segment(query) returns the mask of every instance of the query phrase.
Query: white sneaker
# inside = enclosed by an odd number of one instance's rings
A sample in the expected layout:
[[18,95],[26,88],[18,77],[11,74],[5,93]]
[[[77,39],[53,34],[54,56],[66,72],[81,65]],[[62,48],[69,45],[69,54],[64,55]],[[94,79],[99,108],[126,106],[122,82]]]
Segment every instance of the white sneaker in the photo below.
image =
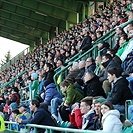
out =
[[52,114],[52,115],[57,122],[58,118],[55,114]]

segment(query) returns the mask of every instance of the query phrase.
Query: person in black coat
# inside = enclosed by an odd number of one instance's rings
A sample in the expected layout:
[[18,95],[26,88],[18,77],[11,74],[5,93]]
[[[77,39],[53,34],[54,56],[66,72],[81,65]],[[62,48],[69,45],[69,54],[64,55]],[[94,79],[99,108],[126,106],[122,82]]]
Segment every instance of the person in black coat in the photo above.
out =
[[83,33],[84,37],[80,47],[80,51],[78,52],[85,52],[91,48],[92,46],[91,42],[92,44],[92,38],[88,35],[89,29],[87,27],[83,29]]
[[[35,100],[31,100],[30,104],[29,108],[30,106],[30,109],[33,113],[32,117],[30,119],[22,120],[21,118],[17,118],[17,120],[15,120],[19,123],[26,124],[32,124],[43,125],[52,126],[56,126],[56,125],[53,120],[51,116],[50,112],[48,112],[47,107],[46,109],[45,104],[42,104],[40,105],[39,101]],[[44,133],[45,129],[38,129],[38,133]]]
[[85,96],[94,96],[92,97],[97,96],[104,96],[102,97],[106,98],[106,95],[103,89],[98,77],[97,77],[93,71],[89,71],[85,73],[84,80],[85,81],[84,88],[84,92]]
[[95,60],[91,57],[90,57],[86,59],[86,70],[89,71],[94,71],[96,67]]
[[103,71],[103,74],[99,75],[99,80],[102,82],[107,79],[107,69],[114,67],[118,66],[116,67],[121,68],[120,64],[119,64],[115,61],[113,59],[110,54],[104,54],[102,57],[102,66],[105,68],[101,71]]
[[45,72],[46,71],[43,76],[44,80],[48,80],[52,82],[54,82],[53,78],[54,76],[54,72],[53,65],[49,63],[45,63],[44,68]]
[[122,113],[124,113],[125,109],[124,104],[125,106],[125,101],[127,100],[131,100],[133,99],[133,95],[132,95],[131,91],[128,86],[128,80],[127,82],[126,78],[122,77],[121,74],[121,70],[117,68],[111,68],[107,70],[108,76],[108,78],[109,82],[113,83],[110,96],[106,99],[110,101],[111,101],[114,106],[114,108],[118,110]]

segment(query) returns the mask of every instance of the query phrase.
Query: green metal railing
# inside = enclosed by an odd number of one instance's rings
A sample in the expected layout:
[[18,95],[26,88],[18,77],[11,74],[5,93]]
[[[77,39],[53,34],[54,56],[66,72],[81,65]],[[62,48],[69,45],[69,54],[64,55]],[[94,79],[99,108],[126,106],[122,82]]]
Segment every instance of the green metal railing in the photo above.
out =
[[[69,64],[62,69],[56,72],[56,74],[54,76],[54,81],[57,86],[57,89],[60,93],[60,88],[58,84],[57,85],[57,80],[59,76],[60,75],[61,75],[67,71],[68,69],[73,63],[73,62],[77,61],[76,62],[86,58],[89,57],[90,57],[90,56],[92,52],[92,57],[95,59],[98,54],[97,44],[100,40],[104,40],[104,41],[108,40],[109,43],[110,41],[110,45],[112,48],[112,39],[115,34],[115,31],[117,27],[121,27],[123,28],[128,25],[128,24],[133,22],[133,19],[121,25],[117,26],[104,35],[98,39],[93,43],[94,46],[86,52],[82,54],[79,53],[73,57],[73,58],[68,61]],[[62,82],[64,79],[61,79]]]
[[[15,77],[8,82],[1,86],[0,90],[3,89],[3,88],[8,86],[9,85],[13,84],[13,81],[14,83],[16,79],[21,76],[27,72],[27,70],[24,70],[24,71],[15,76]],[[30,67],[33,67],[37,64],[34,64]]]
[[[114,133],[112,132],[104,132],[100,130],[95,131],[89,130],[83,130],[79,129],[81,130],[77,129],[65,128],[60,127],[46,126],[42,125],[30,124],[26,124],[28,125],[23,125],[24,127],[25,133],[29,133],[31,131],[28,129],[33,128],[34,129],[34,133],[37,133],[37,128],[45,129],[46,131],[46,133],[54,133],[54,131],[61,131],[61,133]],[[10,131],[12,131],[13,132],[12,128],[12,124],[16,124],[18,129],[19,129],[19,124],[14,122],[5,121],[6,124],[8,124],[8,128],[5,130]],[[18,132],[20,132],[19,130]]]
[[24,50],[14,57],[7,63],[3,65],[2,65],[0,70],[2,71],[9,67],[9,66],[13,64],[23,56],[27,54],[29,51],[29,47],[25,49]]

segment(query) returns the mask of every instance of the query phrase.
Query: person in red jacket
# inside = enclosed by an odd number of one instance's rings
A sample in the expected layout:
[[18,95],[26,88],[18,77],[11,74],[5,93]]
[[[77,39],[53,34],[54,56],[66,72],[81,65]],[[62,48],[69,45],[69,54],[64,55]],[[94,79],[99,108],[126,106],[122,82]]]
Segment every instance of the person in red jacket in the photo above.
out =
[[82,115],[80,109],[80,104],[79,103],[75,103],[72,107],[73,108],[71,114],[69,114],[70,123],[79,129],[82,129]]
[[20,102],[20,95],[18,93],[19,91],[17,87],[13,87],[11,92],[12,94],[10,99],[9,100],[9,104],[12,104],[10,103],[16,102],[19,106]]
[[92,103],[92,97],[86,97],[81,100],[80,108],[78,103],[75,104],[71,113],[69,116],[70,120],[70,123],[80,129],[89,130],[96,130],[101,128],[100,125],[99,120],[98,122],[98,117],[95,112],[91,107]]

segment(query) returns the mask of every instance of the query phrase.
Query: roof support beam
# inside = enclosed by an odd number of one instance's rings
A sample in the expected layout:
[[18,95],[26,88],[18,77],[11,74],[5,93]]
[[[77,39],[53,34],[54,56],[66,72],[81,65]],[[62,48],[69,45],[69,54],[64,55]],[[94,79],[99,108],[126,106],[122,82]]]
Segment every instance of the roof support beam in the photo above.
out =
[[[50,6],[56,7],[56,8],[59,8],[63,10],[65,10],[69,12],[77,13],[77,10],[76,9],[75,10],[72,7],[70,9],[69,6],[67,6],[66,4],[69,4],[69,1],[63,0],[63,1],[62,0],[55,1],[55,4],[54,1],[51,2],[51,1],[47,1],[47,0],[35,0],[41,3],[44,3],[44,4],[50,5]],[[58,4],[61,3],[65,1],[65,4]],[[77,4],[76,2],[75,4]],[[71,5],[72,5],[73,3]],[[72,1],[71,1],[72,2]]]
[[35,43],[32,41],[30,41],[25,38],[18,38],[14,36],[10,36],[12,35],[6,32],[2,31],[0,32],[0,36],[2,36],[2,37],[10,39],[21,43],[31,45]]
[[[1,31],[4,31],[12,35],[16,36],[20,38],[21,37],[26,38],[26,39],[31,41],[35,41],[36,37],[31,36],[27,36],[27,35],[18,30],[14,30],[14,28],[7,26],[6,26],[2,24],[0,24],[1,27],[2,25]],[[9,33],[9,31],[10,31],[10,32]]]
[[[26,26],[23,24],[20,23],[19,25],[18,23],[9,19],[5,19],[3,17],[2,18],[0,17],[1,20],[0,23],[2,23],[2,21],[6,21],[4,23],[5,26],[10,26],[5,23],[9,23],[11,27],[12,26],[12,23],[16,25],[16,28],[13,30],[17,29],[24,33],[30,35],[30,36],[34,36],[34,37],[41,37],[41,34],[37,34],[37,32],[35,33],[34,31],[32,31],[32,29],[31,30],[26,28]],[[14,27],[12,27],[13,29]],[[34,29],[33,30],[34,30]],[[41,31],[40,32],[41,32]]]
[[[1,1],[5,4],[8,4],[19,7],[21,10],[26,10],[30,12],[32,11],[33,12],[37,14],[41,13],[39,14],[45,14],[43,15],[44,19],[46,17],[53,19],[55,21],[57,21],[57,19],[60,20],[60,19],[66,21],[67,18],[66,18],[64,14],[66,13],[64,12],[63,14],[63,11],[59,10],[56,8],[57,10],[54,9],[54,12],[51,12],[51,6],[48,6],[47,4],[47,8],[47,9],[46,8],[45,10],[46,6],[45,7],[44,9],[44,7],[43,5],[38,2],[34,1],[32,1],[34,4],[31,4],[30,3],[30,7],[26,5],[29,5],[29,1],[27,0],[28,1],[23,1],[22,0],[21,5],[19,1],[19,5],[17,1],[9,1],[3,0]],[[36,7],[33,5],[35,4],[37,5]],[[46,10],[48,9],[50,10]],[[29,17],[31,17],[30,15]]]
[[[32,26],[30,27],[36,28],[38,24],[39,25],[43,25],[39,27],[43,27],[42,28],[42,30],[49,31],[50,26],[43,24],[43,22],[37,20],[37,21],[31,18],[17,14],[17,13],[7,10],[3,9],[1,9],[1,11],[15,15],[19,17],[23,22],[24,23],[29,24],[25,22],[29,21],[34,23],[30,24],[32,23],[28,23]],[[35,27],[33,27],[35,23],[36,23]],[[45,26],[46,29],[43,28]],[[11,17],[13,17],[12,15]]]

